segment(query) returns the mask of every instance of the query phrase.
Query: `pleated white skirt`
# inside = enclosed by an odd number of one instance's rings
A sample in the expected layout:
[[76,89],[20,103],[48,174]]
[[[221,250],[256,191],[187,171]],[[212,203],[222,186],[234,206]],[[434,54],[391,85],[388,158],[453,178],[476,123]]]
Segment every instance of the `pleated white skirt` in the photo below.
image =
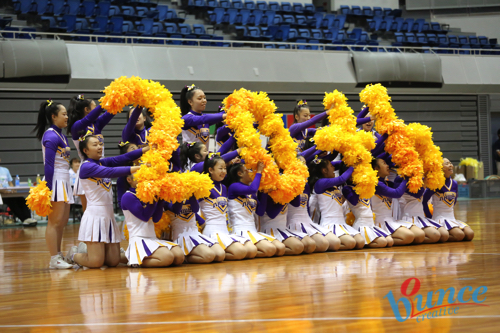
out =
[[85,242],[119,243],[122,239],[122,233],[115,219],[112,205],[106,205],[104,206],[88,206],[82,217],[80,225],[78,240]]
[[136,237],[132,237],[129,241],[129,245],[125,253],[128,260],[128,265],[141,265],[144,258],[151,256],[158,248],[163,246],[170,250],[172,248],[179,245],[164,240],[160,240],[156,238]]

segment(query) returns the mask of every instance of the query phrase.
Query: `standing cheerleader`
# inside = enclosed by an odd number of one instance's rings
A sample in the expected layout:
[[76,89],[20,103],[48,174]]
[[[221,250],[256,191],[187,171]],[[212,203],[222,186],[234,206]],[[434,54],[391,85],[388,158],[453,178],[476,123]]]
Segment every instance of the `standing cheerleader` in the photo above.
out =
[[226,163],[223,158],[215,154],[211,154],[206,160],[204,164],[204,173],[208,174],[214,183],[214,188],[211,189],[210,196],[202,199],[200,203],[200,207],[205,219],[205,226],[203,232],[204,235],[217,240],[226,253],[225,260],[240,260],[246,258],[254,258],[257,254],[257,247],[246,238],[235,235],[230,235],[227,226],[227,221],[228,199],[226,186],[222,184],[226,174]]
[[[443,158],[443,168],[445,179],[446,177],[445,184],[441,189],[434,191],[428,189],[424,195],[424,198],[422,204],[427,216],[431,217],[443,227],[447,229],[449,233],[448,241],[471,241],[474,237],[474,232],[467,224],[455,218],[454,209],[458,196],[458,185],[456,181],[450,178],[454,171],[453,165],[447,158]],[[431,197],[433,198],[433,215],[431,215],[428,206],[428,202]]]
[[424,211],[422,203],[423,196],[426,189],[424,185],[417,193],[411,193],[407,188],[399,201],[400,202],[401,218],[402,220],[410,222],[424,231],[425,235],[424,243],[446,242],[449,237],[448,231],[438,223],[426,217]]
[[304,149],[305,142],[315,134],[316,130],[315,128],[308,128],[310,127],[326,118],[330,111],[323,112],[311,118],[310,109],[306,101],[301,101],[298,102],[293,111],[294,119],[294,124],[291,125],[289,129],[290,135],[293,139],[298,145],[298,151],[303,151]]
[[157,239],[154,224],[162,218],[164,201],[163,200],[157,201],[151,204],[147,204],[140,201],[136,194],[136,190],[137,182],[131,174],[125,178],[131,188],[123,195],[121,205],[125,218],[129,235],[129,245],[125,254],[128,260],[128,265],[134,267],[166,267],[172,265],[181,265],[184,261],[184,255],[178,244],[162,240]]
[[349,185],[343,187],[342,192],[347,201],[349,206],[355,217],[353,228],[357,229],[365,239],[366,246],[373,248],[391,247],[394,242],[391,236],[386,232],[374,224],[373,212],[372,212],[370,199],[361,199],[358,194],[355,193],[353,186]]
[[382,158],[375,158],[372,162],[372,167],[378,174],[379,180],[376,189],[375,195],[371,199],[372,208],[375,215],[375,224],[391,234],[394,241],[394,245],[406,245],[411,243],[418,244],[422,243],[425,237],[425,233],[419,228],[408,221],[394,220],[392,212],[392,205],[393,199],[399,199],[405,192],[407,181],[406,179],[397,179],[402,181],[396,182],[395,189],[393,183],[385,180],[389,175],[389,166]]
[[345,200],[338,186],[343,185],[351,175],[353,171],[352,167],[348,169],[339,177],[335,177],[335,169],[334,165],[339,165],[339,162],[331,162],[326,159],[315,158],[309,165],[310,176],[309,183],[315,195],[320,216],[319,221],[321,226],[333,232],[340,240],[340,250],[344,250],[359,249],[364,247],[365,242],[359,231],[346,224],[343,205]]
[[88,203],[88,208],[85,212],[81,221],[78,239],[87,244],[87,253],[75,253],[75,247],[68,253],[68,257],[81,266],[96,268],[100,267],[104,264],[111,267],[117,266],[120,261],[120,251],[121,231],[115,220],[113,206],[113,195],[111,178],[125,176],[135,173],[140,167],[136,166],[122,166],[141,157],[144,152],[149,151],[149,146],[117,157],[102,158],[102,145],[96,136],[90,135],[83,138],[79,145],[80,150],[85,160],[80,167],[80,178]]
[[68,121],[68,115],[66,109],[62,104],[51,101],[42,102],[38,114],[37,123],[33,131],[36,132],[36,137],[41,141],[44,160],[44,170],[47,186],[52,192],[51,203],[52,211],[48,217],[48,222],[45,235],[46,243],[50,253],[51,259],[49,265],[50,269],[64,269],[73,267],[69,263],[65,262],[61,250],[61,246],[64,228],[68,222],[70,209],[70,205],[74,202],[69,173],[69,166],[70,148],[68,144],[67,139],[62,132],[62,128],[66,128]]
[[221,246],[214,240],[200,233],[196,221],[196,215],[199,210],[199,203],[193,195],[189,200],[185,200],[179,203],[166,203],[165,208],[169,211],[171,231],[171,239],[181,247],[188,263],[199,263],[222,262],[225,257],[225,253]]
[[229,222],[234,234],[245,238],[251,241],[257,248],[258,252],[256,256],[260,258],[264,257],[283,256],[286,249],[284,245],[275,238],[257,231],[255,223],[255,219],[254,212],[260,216],[264,214],[266,206],[258,204],[257,192],[260,185],[261,175],[265,165],[260,161],[257,166],[256,174],[253,182],[244,164],[236,164],[231,167],[229,173],[229,177],[230,185],[228,189],[228,196]]
[[[103,110],[100,106],[96,107],[96,103],[91,99],[84,98],[84,95],[79,95],[72,98],[68,109],[69,117],[67,133],[71,135],[81,161],[83,161],[83,156],[79,149],[79,139],[87,134],[95,135],[103,145],[103,158],[104,156],[104,139],[102,133],[103,128],[110,122],[114,115],[106,112],[101,115]],[[80,197],[83,212],[85,211],[87,203],[84,192],[77,172],[77,180],[74,189],[74,194]]]
[[138,105],[135,109],[131,109],[127,115],[127,123],[122,132],[122,142],[127,143],[132,143],[136,145],[140,148],[147,146],[147,139],[149,131],[151,125],[148,119],[147,110],[139,106]]
[[209,145],[209,137],[210,133],[209,126],[220,122],[226,118],[226,114],[223,112],[207,115],[202,115],[205,110],[207,101],[204,92],[199,88],[193,85],[182,88],[180,106],[184,123],[182,130],[182,137],[183,143],[201,142],[206,145],[207,149]]
[[[336,235],[335,235],[329,230],[317,224],[313,223],[309,215],[309,199],[311,192],[310,187],[307,181],[303,192],[290,202],[288,215],[287,216],[287,228],[293,231],[300,231],[310,236],[316,244],[316,248],[315,252],[323,252],[327,250],[334,251],[338,250],[340,247],[340,241]],[[306,160],[301,156],[298,158],[305,164]]]

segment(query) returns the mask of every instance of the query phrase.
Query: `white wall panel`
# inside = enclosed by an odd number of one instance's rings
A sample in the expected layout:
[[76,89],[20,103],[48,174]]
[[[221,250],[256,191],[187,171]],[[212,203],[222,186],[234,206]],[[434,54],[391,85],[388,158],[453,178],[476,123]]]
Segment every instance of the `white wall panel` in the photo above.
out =
[[71,74],[73,78],[77,78],[102,79],[106,78],[102,60],[101,59],[98,44],[67,44],[68,53],[71,69]]

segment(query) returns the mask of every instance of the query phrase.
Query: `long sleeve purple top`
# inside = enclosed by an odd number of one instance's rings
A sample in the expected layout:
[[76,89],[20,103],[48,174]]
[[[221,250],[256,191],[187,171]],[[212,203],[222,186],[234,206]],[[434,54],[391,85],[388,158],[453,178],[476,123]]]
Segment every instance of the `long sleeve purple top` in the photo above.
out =
[[121,166],[129,162],[137,159],[142,156],[142,149],[138,149],[128,153],[114,157],[103,158],[99,160],[88,159],[89,163],[82,163],[80,170],[80,178],[85,179],[93,177],[98,178],[110,178],[126,176],[131,174],[131,166]]
[[[232,151],[228,153],[227,152],[230,148],[236,141],[234,137],[232,137],[224,143],[220,148],[218,152],[221,154],[221,157],[226,163],[237,157],[239,154],[237,150]],[[203,171],[205,160],[194,165],[191,169],[191,171],[195,171],[200,173],[204,172]]]
[[82,131],[86,132],[91,131],[93,135],[97,135],[101,134],[104,127],[113,119],[114,115],[106,111],[106,112],[101,115],[102,110],[104,110],[99,105],[83,118],[75,122],[72,126],[71,130],[72,140],[78,140]]
[[356,124],[357,125],[361,125],[365,123],[367,123],[371,121],[371,118],[365,116],[369,113],[369,109],[368,107],[364,107],[359,113],[357,117]]
[[138,119],[142,112],[142,107],[136,107],[133,111],[127,123],[122,132],[122,141],[131,143],[135,144],[140,147],[144,147],[147,143],[147,137],[149,130],[145,126],[140,130],[136,130],[136,124]]
[[399,184],[399,185],[394,188],[392,186],[396,186],[390,182],[386,182],[383,178],[379,178],[378,185],[377,183],[375,194],[377,195],[386,197],[391,198],[399,198],[405,193],[407,181],[404,178]]
[[314,186],[314,190],[316,194],[321,194],[328,190],[328,189],[339,186],[345,183],[353,173],[353,167],[349,167],[341,176],[332,178],[322,178],[317,181],[316,182]]
[[[265,207],[265,213],[272,219],[276,218],[278,215],[288,203],[287,204],[283,204],[277,203],[267,194],[262,192],[259,192],[258,196],[259,200],[259,204],[263,207]],[[258,211],[255,212],[259,215],[261,216],[264,214],[260,215]]]
[[199,203],[197,199],[193,196],[191,196],[187,201],[181,202],[172,203],[166,202],[164,204],[164,209],[172,212],[176,215],[180,215],[183,205],[190,205],[192,212],[196,214],[199,210]]
[[351,186],[344,186],[342,189],[342,193],[346,199],[347,200],[354,206],[358,204],[359,200],[359,195],[355,192],[353,187]]
[[218,128],[216,134],[215,140],[219,145],[223,145],[232,135],[231,134],[231,130],[226,124],[221,127]]
[[[442,188],[435,190],[426,189],[426,190],[423,196],[422,202],[424,210],[425,213],[427,217],[431,218],[433,214],[431,214],[428,206],[428,202],[433,195],[437,193],[443,194],[443,195],[447,192],[454,192],[455,194],[455,199],[453,203],[453,205],[457,203],[456,202],[458,198],[458,183],[454,180],[450,178],[446,178],[445,183],[445,184]],[[451,183],[451,187],[446,187],[447,183]]]
[[148,222],[152,218],[154,223],[156,223],[161,219],[163,212],[163,207],[164,201],[162,200],[151,203],[144,203],[138,199],[136,195],[133,195],[137,192],[135,188],[130,188],[128,192],[123,195],[121,202],[122,209],[130,211],[133,215],[144,222]]
[[49,126],[52,130],[47,130],[42,137],[42,144],[44,148],[44,169],[45,179],[47,183],[47,187],[52,190],[53,177],[55,169],[68,171],[70,152],[66,136],[62,133],[62,129],[54,125]]
[[299,151],[303,151],[302,150],[308,137],[312,137],[316,131],[316,128],[308,128],[321,121],[327,116],[326,111],[315,116],[304,122],[300,123],[295,123],[291,125],[289,129],[290,135],[294,141],[298,143],[298,147]]

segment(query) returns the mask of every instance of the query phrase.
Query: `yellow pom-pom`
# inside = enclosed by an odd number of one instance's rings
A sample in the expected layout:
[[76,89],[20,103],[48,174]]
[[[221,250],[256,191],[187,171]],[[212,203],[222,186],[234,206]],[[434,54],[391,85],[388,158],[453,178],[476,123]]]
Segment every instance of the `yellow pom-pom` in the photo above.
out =
[[348,212],[350,213],[346,214],[346,224],[350,226],[352,226],[354,224],[355,218],[354,214],[352,212]]
[[37,215],[42,216],[48,216],[52,212],[51,203],[52,192],[47,186],[46,181],[41,181],[37,186],[30,189],[28,197],[26,198],[26,202],[29,209],[36,212]]
[[168,212],[164,212],[160,220],[156,223],[155,224],[155,233],[158,239],[162,238],[163,233],[167,233],[167,235],[170,231],[170,226],[171,220]]

